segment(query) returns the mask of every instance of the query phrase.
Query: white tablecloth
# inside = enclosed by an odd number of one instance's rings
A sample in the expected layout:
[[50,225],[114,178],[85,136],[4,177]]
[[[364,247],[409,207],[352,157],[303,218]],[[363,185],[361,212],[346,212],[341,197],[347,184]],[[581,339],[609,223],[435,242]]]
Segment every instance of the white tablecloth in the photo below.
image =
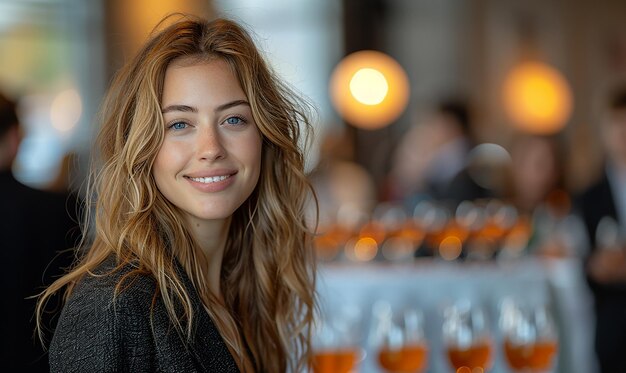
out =
[[372,305],[378,300],[387,300],[393,307],[412,306],[419,307],[424,314],[426,335],[430,348],[428,373],[452,372],[444,355],[441,330],[444,308],[460,299],[466,299],[482,305],[487,314],[495,343],[494,365],[490,372],[509,372],[501,347],[501,339],[498,328],[498,302],[505,297],[533,303],[550,303],[560,332],[560,345],[559,358],[555,372],[572,373],[590,373],[595,371],[592,353],[591,304],[579,262],[575,260],[552,260],[548,262],[530,259],[506,263],[454,263],[437,260],[424,259],[413,263],[400,265],[379,263],[355,264],[327,264],[319,266],[318,289],[322,312],[330,314],[341,312],[360,315],[357,339],[366,352],[366,357],[359,365],[357,371],[363,373],[379,372],[375,356],[367,342],[370,325]]

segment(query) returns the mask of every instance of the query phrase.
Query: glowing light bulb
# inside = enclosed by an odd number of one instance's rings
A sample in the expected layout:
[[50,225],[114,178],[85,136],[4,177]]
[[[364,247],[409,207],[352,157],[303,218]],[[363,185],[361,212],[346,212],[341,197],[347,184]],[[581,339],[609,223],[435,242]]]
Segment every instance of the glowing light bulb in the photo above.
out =
[[356,52],[347,56],[338,64],[334,70],[329,83],[329,89],[333,105],[337,111],[346,121],[355,126],[365,129],[376,129],[384,127],[390,124],[400,116],[406,107],[409,97],[409,84],[407,75],[401,66],[393,58],[383,53],[369,50]]
[[504,102],[507,113],[516,126],[530,133],[543,134],[555,133],[561,130],[569,118],[572,108],[572,99],[569,86],[565,78],[556,69],[541,63],[531,62],[517,66],[509,73],[504,84]]
[[350,82],[350,92],[356,100],[366,105],[376,105],[381,103],[387,95],[389,87],[387,81],[382,73],[376,69],[368,68],[361,68],[353,76]]

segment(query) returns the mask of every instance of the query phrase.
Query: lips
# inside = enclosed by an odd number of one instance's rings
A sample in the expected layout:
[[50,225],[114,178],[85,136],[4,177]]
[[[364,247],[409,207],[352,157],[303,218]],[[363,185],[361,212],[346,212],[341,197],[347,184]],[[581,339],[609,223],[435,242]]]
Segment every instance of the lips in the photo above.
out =
[[218,177],[227,177],[235,175],[238,171],[235,169],[216,169],[212,170],[206,170],[191,172],[183,175],[185,178],[192,179],[213,178]]
[[219,192],[229,187],[234,181],[237,170],[212,170],[208,171],[196,172],[184,175],[184,178],[196,189],[202,192]]
[[190,180],[197,182],[206,183],[204,184],[219,182],[231,177],[231,175],[220,175],[222,176],[204,177],[195,178],[193,177],[189,177]]

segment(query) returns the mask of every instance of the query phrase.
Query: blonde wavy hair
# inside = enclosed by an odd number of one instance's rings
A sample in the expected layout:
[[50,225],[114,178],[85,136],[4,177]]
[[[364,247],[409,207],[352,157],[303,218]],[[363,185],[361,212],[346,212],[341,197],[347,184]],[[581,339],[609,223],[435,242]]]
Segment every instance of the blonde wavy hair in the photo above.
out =
[[[84,228],[92,232],[91,239],[81,242],[82,253],[70,270],[39,295],[37,311],[39,333],[42,337],[40,318],[47,301],[60,290],[64,290],[64,301],[70,296],[75,285],[85,276],[94,276],[93,270],[111,255],[117,256],[117,270],[130,264],[134,269],[117,284],[115,296],[125,290],[124,279],[137,274],[152,276],[171,319],[182,334],[190,339],[194,316],[190,296],[176,270],[175,261],[179,261],[192,281],[207,311],[215,322],[241,369],[268,372],[304,371],[310,357],[310,336],[315,306],[315,272],[310,230],[305,223],[305,206],[313,191],[304,172],[303,145],[311,131],[309,105],[278,79],[265,63],[249,34],[235,22],[224,19],[208,21],[187,16],[180,16],[151,38],[135,58],[118,72],[104,100],[100,115],[101,127],[97,140],[99,159],[87,187],[89,206],[85,209]],[[261,174],[254,193],[232,215],[221,273],[222,301],[211,294],[200,251],[185,224],[181,212],[160,193],[152,176],[152,166],[164,136],[164,126],[160,106],[165,72],[171,61],[182,57],[204,60],[219,59],[228,62],[246,95],[263,140]]]

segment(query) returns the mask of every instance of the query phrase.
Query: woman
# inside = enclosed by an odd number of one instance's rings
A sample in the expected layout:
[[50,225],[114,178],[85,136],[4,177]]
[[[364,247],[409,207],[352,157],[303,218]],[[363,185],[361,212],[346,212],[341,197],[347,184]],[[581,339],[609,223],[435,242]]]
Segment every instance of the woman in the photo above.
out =
[[560,137],[525,134],[517,134],[514,138],[511,150],[512,159],[510,181],[508,187],[511,200],[521,213],[531,214],[543,204],[554,202],[549,199],[554,196],[554,192],[564,192],[565,184],[563,147]]
[[228,372],[232,371],[279,372],[304,370],[308,359],[314,304],[314,272],[309,232],[304,223],[304,208],[310,187],[303,170],[303,155],[299,146],[302,129],[311,129],[302,104],[269,70],[249,36],[236,22],[220,19],[209,22],[185,17],[154,36],[134,59],[117,74],[102,107],[102,126],[98,139],[101,167],[89,189],[95,205],[84,224],[93,229],[92,240],[75,266],[42,294],[38,309],[40,315],[49,296],[64,288],[66,302],[49,349],[52,371],[107,371]]
[[511,148],[511,167],[505,196],[517,210],[519,227],[529,235],[526,251],[516,251],[515,256],[525,252],[545,257],[581,257],[585,250],[584,227],[579,219],[572,213],[571,198],[566,186],[565,164],[563,139],[557,135],[521,134],[514,136]]

